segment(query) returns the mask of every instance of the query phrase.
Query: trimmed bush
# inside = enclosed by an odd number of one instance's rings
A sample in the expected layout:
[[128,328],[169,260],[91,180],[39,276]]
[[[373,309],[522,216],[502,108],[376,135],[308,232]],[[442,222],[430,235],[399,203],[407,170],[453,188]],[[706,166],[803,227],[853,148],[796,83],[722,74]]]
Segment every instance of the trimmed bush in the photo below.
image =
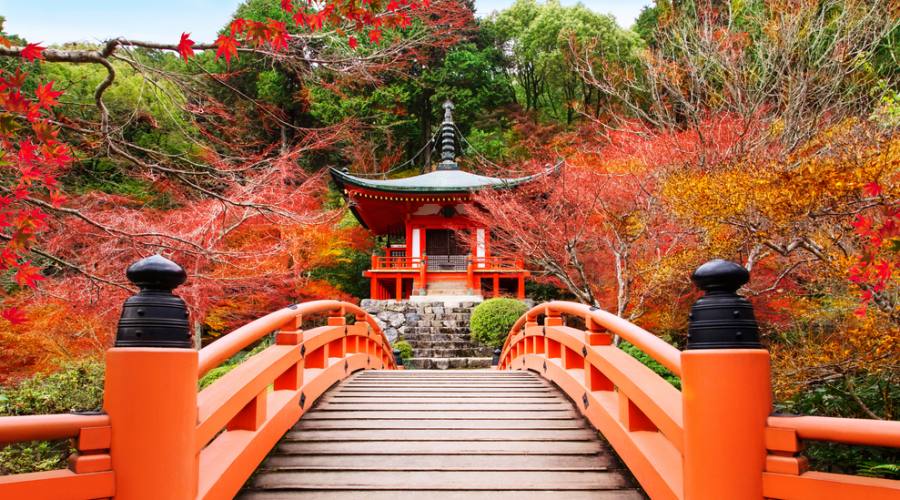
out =
[[399,350],[401,359],[405,360],[411,358],[413,355],[413,349],[410,343],[404,340],[400,340],[393,344],[393,349]]
[[498,298],[485,301],[475,307],[470,319],[471,337],[473,341],[493,347],[502,347],[510,330],[515,323],[528,309],[526,304],[518,300],[506,298]]

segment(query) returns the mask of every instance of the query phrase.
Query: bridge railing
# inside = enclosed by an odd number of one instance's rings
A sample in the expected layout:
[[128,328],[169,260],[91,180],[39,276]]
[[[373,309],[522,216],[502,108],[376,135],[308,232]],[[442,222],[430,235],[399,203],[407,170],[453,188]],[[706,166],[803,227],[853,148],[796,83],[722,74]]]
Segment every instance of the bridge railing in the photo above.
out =
[[[801,456],[804,440],[900,448],[900,422],[822,417],[772,415],[769,354],[758,342],[758,330],[750,303],[735,293],[750,276],[734,263],[714,261],[698,269],[693,278],[706,293],[692,309],[687,351],[682,352],[632,323],[596,308],[567,302],[551,302],[533,307],[513,326],[498,358],[498,369],[533,370],[556,384],[571,397],[582,414],[604,435],[652,499],[658,499],[891,499],[900,498],[900,481],[808,471],[807,459]],[[681,391],[613,344],[614,335],[628,341],[681,378]],[[565,326],[565,317],[582,319],[584,329]]]
[[[282,436],[328,387],[359,370],[398,368],[389,343],[374,319],[356,305],[337,301],[315,301],[284,308],[245,325],[199,351],[192,349],[184,303],[169,292],[184,280],[183,271],[173,263],[152,258],[148,269],[129,270],[129,277],[143,288],[141,293],[126,302],[117,337],[117,346],[107,352],[103,414],[0,417],[0,444],[31,440],[75,438],[78,451],[69,461],[69,469],[0,477],[0,498],[101,498],[116,497],[132,499],[187,498],[232,498]],[[199,379],[245,348],[274,332],[275,343],[244,361],[197,393]],[[324,326],[303,330],[303,323],[327,314]]]

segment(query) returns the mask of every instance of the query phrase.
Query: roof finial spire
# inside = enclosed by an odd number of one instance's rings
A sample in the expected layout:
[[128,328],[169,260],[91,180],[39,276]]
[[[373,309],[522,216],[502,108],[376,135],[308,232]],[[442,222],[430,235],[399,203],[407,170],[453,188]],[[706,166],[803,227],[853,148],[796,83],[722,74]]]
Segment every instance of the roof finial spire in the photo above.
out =
[[455,107],[452,101],[447,99],[442,106],[445,110],[444,121],[446,123],[453,123],[452,111]]
[[438,166],[438,170],[454,170],[458,169],[458,165],[455,161],[456,155],[456,130],[453,120],[452,111],[454,108],[453,102],[448,99],[443,105],[445,112],[440,134],[441,140],[441,161]]

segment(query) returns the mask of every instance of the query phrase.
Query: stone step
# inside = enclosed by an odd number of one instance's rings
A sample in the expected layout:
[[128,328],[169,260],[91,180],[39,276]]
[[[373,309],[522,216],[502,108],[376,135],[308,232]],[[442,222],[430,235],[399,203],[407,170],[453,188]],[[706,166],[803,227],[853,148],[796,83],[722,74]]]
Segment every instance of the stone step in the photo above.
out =
[[477,368],[491,368],[492,357],[464,357],[462,358],[410,358],[404,361],[404,366],[410,369],[434,369],[439,370],[454,369]]
[[412,328],[405,328],[402,333],[416,335],[431,335],[435,334],[448,335],[468,335],[470,332],[470,328],[466,327],[461,328],[459,327],[455,328],[443,327],[416,327]]
[[467,344],[471,342],[469,335],[452,336],[440,334],[431,335],[423,334],[416,334],[412,335],[406,334],[402,337],[412,344],[413,343],[425,342],[430,343],[462,343]]
[[460,319],[456,318],[432,319],[421,319],[417,321],[412,321],[405,324],[407,328],[469,328],[469,317]]
[[403,332],[407,334],[432,334],[463,335],[468,334],[470,330],[468,326],[464,327],[436,327],[413,327],[411,328],[407,327]]
[[417,358],[443,358],[466,357],[489,357],[492,353],[492,349],[488,349],[471,347],[465,348],[444,349],[416,348],[413,349],[413,355]]
[[417,340],[415,341],[407,339],[410,344],[415,348],[450,349],[476,347],[484,347],[467,340],[462,342],[462,340],[453,342],[428,340]]

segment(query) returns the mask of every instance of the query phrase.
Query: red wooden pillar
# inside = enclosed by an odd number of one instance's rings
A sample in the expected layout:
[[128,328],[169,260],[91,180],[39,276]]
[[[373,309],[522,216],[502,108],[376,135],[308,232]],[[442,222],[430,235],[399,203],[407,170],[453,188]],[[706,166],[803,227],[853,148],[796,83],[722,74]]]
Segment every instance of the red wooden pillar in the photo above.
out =
[[377,275],[373,274],[371,278],[370,285],[370,295],[371,299],[376,300],[380,299],[378,291],[378,280]]
[[399,273],[396,277],[396,300],[402,300],[403,298],[402,278],[400,274]]
[[500,293],[499,286],[499,276],[496,272],[493,275],[493,297],[499,297]]
[[517,293],[517,298],[521,300],[525,298],[525,286],[524,273],[520,273],[518,276]]

